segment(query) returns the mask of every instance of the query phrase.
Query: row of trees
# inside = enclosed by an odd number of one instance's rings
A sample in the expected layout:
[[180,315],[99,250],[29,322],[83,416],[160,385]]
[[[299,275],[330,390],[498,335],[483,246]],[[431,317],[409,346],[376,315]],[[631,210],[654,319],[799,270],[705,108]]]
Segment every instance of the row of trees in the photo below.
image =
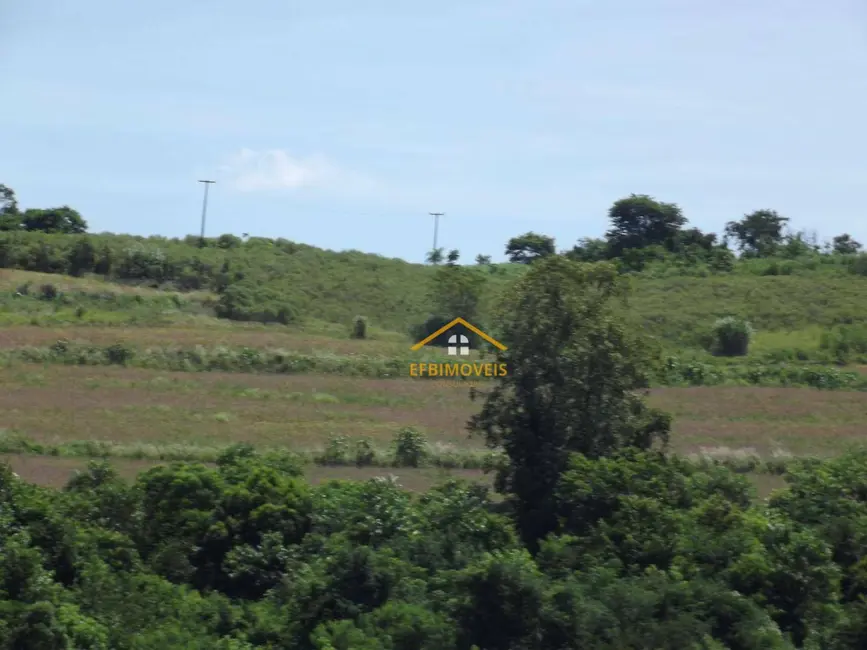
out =
[[[631,252],[655,248],[670,254],[705,259],[728,252],[731,243],[745,257],[773,257],[788,247],[799,253],[820,252],[846,254],[857,254],[863,247],[848,234],[840,234],[822,248],[815,238],[802,233],[793,233],[786,230],[789,219],[772,210],[758,210],[726,224],[722,241],[713,233],[705,233],[697,228],[687,228],[688,221],[677,204],[658,201],[651,196],[634,194],[614,202],[608,213],[610,228],[604,238],[585,238],[565,254],[579,261],[597,261],[629,258]],[[526,264],[556,253],[555,239],[531,231],[508,241],[505,252],[510,262]],[[441,261],[441,253],[433,256],[436,261]]]
[[87,232],[87,223],[77,211],[67,206],[42,209],[30,208],[23,211],[19,209],[18,203],[14,190],[0,183],[0,231],[39,231],[49,233],[76,234]]
[[623,277],[609,264],[584,265],[553,255],[532,266],[500,305],[501,336],[508,349],[497,354],[511,372],[497,381],[467,429],[507,458],[497,470],[496,488],[505,497],[497,504],[482,487],[452,481],[415,498],[388,479],[309,486],[303,479],[300,461],[290,453],[260,453],[245,444],[228,449],[212,467],[188,463],[150,469],[129,486],[103,463],[94,463],[59,492],[38,489],[0,468],[0,649],[61,648],[132,650],[295,648],[302,650],[714,650],[856,650],[867,646],[867,455],[791,468],[790,489],[757,504],[747,479],[718,467],[702,468],[665,454],[670,417],[645,405],[642,393],[650,360],[641,336],[623,325],[615,305],[626,297]]

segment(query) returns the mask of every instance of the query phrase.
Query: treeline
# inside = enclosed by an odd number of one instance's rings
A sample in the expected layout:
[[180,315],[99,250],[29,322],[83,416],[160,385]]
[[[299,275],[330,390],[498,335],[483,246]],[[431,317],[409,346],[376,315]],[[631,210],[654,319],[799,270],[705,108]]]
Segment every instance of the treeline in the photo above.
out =
[[[562,253],[572,259],[585,262],[616,261],[622,270],[640,271],[655,263],[679,265],[705,265],[710,271],[721,272],[731,271],[736,263],[735,251],[739,251],[741,260],[779,258],[790,260],[813,255],[854,255],[862,251],[862,245],[846,233],[834,237],[828,242],[820,243],[817,236],[803,231],[794,232],[788,229],[789,219],[772,210],[763,209],[744,215],[741,219],[728,222],[721,238],[715,233],[706,233],[697,228],[687,228],[688,221],[678,204],[659,201],[647,195],[632,194],[615,202],[608,212],[610,227],[603,238],[583,238],[576,246]],[[505,254],[511,262],[525,264],[556,253],[555,239],[544,235],[531,232],[511,239],[506,245]],[[441,254],[434,253],[431,257],[438,258]]]
[[87,223],[77,211],[65,205],[46,209],[32,208],[20,210],[14,190],[0,183],[0,231],[34,231],[50,233],[72,234],[83,233],[87,231]]
[[597,461],[574,455],[550,504],[560,523],[532,552],[522,543],[510,517],[478,486],[453,481],[414,498],[389,479],[309,487],[291,455],[262,456],[243,446],[221,456],[215,468],[185,463],[148,470],[129,486],[108,465],[95,461],[61,492],[35,487],[0,468],[0,648],[48,648],[166,650],[281,648],[329,650],[568,650],[817,648],[860,650],[867,641],[863,556],[867,514],[867,458],[859,455],[791,471],[789,489],[756,506],[747,480],[724,469],[698,470],[658,455],[626,452]]

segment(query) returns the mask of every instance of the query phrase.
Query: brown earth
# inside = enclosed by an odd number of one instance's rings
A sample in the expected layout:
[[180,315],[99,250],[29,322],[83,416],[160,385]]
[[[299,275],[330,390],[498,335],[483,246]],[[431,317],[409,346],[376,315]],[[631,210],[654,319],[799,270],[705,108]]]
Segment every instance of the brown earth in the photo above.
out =
[[[459,478],[472,481],[490,482],[490,477],[477,470],[440,470],[434,469],[330,467],[312,465],[307,468],[306,477],[312,484],[318,484],[328,480],[364,480],[378,476],[394,476],[398,483],[410,491],[419,492],[424,491],[448,478]],[[0,455],[0,463],[6,463],[20,476],[27,481],[48,487],[63,488],[75,472],[86,468],[87,459],[11,454]],[[141,472],[163,463],[141,460],[113,459],[111,463],[125,480],[132,480]]]
[[[294,448],[321,448],[330,433],[370,436],[380,444],[388,443],[399,427],[412,425],[425,429],[432,441],[467,447],[482,447],[481,440],[468,440],[465,422],[480,406],[469,399],[467,389],[424,380],[401,379],[383,380],[327,376],[271,376],[222,373],[179,373],[109,367],[74,367],[21,364],[0,369],[0,428],[14,429],[43,441],[104,440],[123,442],[185,443],[212,446],[241,441]],[[778,452],[817,455],[837,453],[852,445],[867,442],[867,392],[820,391],[804,388],[708,387],[655,389],[648,400],[674,416],[672,447],[679,452],[693,452],[708,448],[751,449],[763,455]]]

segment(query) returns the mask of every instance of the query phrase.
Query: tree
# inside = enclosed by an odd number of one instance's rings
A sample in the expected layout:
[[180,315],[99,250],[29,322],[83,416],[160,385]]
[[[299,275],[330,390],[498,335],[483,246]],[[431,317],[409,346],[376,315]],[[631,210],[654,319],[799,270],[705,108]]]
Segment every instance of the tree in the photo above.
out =
[[532,232],[528,232],[523,235],[510,239],[506,247],[505,252],[511,263],[516,263],[529,264],[548,255],[552,255],[556,252],[554,239],[550,237]]
[[460,254],[458,250],[454,249],[449,252],[446,259],[447,261],[447,265],[451,266],[455,266],[460,258]]
[[609,244],[603,239],[586,237],[580,239],[577,244],[570,250],[565,253],[566,257],[572,260],[580,262],[597,262],[606,260],[609,256]]
[[717,235],[713,233],[705,233],[697,228],[691,228],[680,231],[677,239],[678,249],[685,249],[691,247],[695,247],[709,251],[713,249],[717,243]]
[[427,263],[431,264],[436,265],[441,263],[444,257],[444,248],[436,248],[438,249],[433,249],[426,255],[426,259]]
[[491,264],[491,256],[480,254],[478,254],[475,259],[477,265],[483,266]]
[[[457,317],[461,317],[479,326],[477,319],[486,278],[482,270],[476,267],[453,265],[444,265],[437,270],[430,286],[428,297],[432,312],[425,321],[411,328],[411,334],[414,339],[420,340],[432,334]],[[430,342],[429,345],[441,347],[446,346],[451,335],[465,335],[473,342],[478,337],[460,324]]]
[[530,545],[555,528],[556,523],[552,503],[552,493],[573,451],[592,458],[604,456],[626,447],[645,449],[667,441],[671,421],[667,415],[647,407],[637,391],[648,386],[649,358],[646,347],[625,328],[612,303],[625,296],[625,285],[612,264],[579,264],[560,256],[553,256],[535,265],[515,286],[500,310],[501,339],[509,349],[498,353],[498,361],[507,364],[508,372],[487,395],[482,410],[467,424],[470,432],[482,435],[490,448],[503,448],[509,460],[497,477],[497,490],[511,494],[519,530]]
[[855,241],[848,233],[844,233],[833,238],[833,252],[839,254],[856,254],[861,250],[862,246],[859,242]]
[[678,232],[687,221],[679,207],[673,203],[660,202],[647,195],[632,195],[616,201],[609,210],[609,216],[612,226],[606,235],[614,256],[618,256],[625,250],[656,245],[664,246],[667,250],[675,250]]
[[20,214],[14,190],[0,183],[0,231],[18,230],[21,227]]
[[739,221],[730,221],[725,228],[725,235],[735,240],[740,251],[750,256],[757,257],[765,257],[773,254],[783,242],[784,238],[783,228],[789,219],[780,215],[776,211],[763,209],[755,211],[746,215]]
[[39,209],[29,209],[24,211],[21,220],[23,228],[28,231],[40,231],[48,233],[69,234],[79,234],[87,232],[87,223],[77,211],[67,206],[55,207],[57,208]]
[[435,314],[444,316],[448,321],[459,316],[471,322],[477,317],[485,281],[485,275],[477,268],[454,265],[448,265],[438,269],[433,280],[430,296]]

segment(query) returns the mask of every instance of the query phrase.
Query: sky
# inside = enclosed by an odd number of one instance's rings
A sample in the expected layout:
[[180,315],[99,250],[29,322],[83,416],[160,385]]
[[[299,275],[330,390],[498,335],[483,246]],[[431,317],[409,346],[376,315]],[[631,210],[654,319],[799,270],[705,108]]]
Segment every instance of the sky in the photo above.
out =
[[608,208],[617,199],[637,192],[680,205],[692,226],[719,233],[726,223],[756,209],[774,209],[791,219],[791,226],[828,238],[846,231],[867,245],[867,211],[863,200],[867,171],[867,4],[860,0],[728,0],[441,0],[435,3],[392,0],[255,0],[154,0],[136,3],[113,0],[0,0],[0,182],[15,189],[22,208],[70,205],[82,213],[92,230],[173,236],[199,233],[204,179],[212,179],[206,233],[278,237],[334,250],[353,249],[421,262],[433,243],[433,211],[442,212],[438,245],[459,250],[467,261],[482,253],[502,260],[507,239],[531,230],[555,237],[559,249],[571,248],[579,238],[604,235]]

